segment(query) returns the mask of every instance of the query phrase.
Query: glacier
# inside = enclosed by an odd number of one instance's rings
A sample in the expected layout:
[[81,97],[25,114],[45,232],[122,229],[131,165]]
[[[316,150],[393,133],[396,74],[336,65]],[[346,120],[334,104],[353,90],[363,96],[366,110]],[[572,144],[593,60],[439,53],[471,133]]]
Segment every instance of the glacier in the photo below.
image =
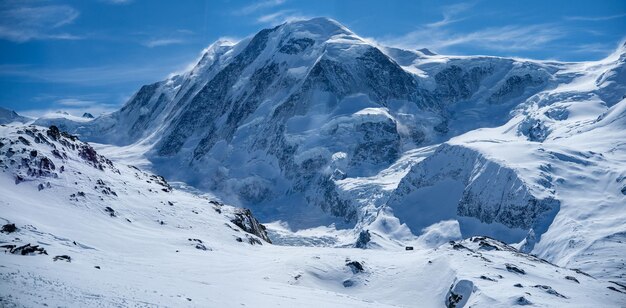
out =
[[[140,88],[120,110],[92,119],[53,114],[28,122],[44,130],[52,125],[83,140],[115,166],[125,163],[145,171],[117,171],[140,176],[117,183],[133,183],[157,172],[170,181],[176,200],[201,200],[212,213],[206,234],[224,233],[214,244],[189,240],[210,250],[250,254],[230,246],[234,237],[248,244],[269,269],[273,254],[292,253],[275,262],[288,265],[289,273],[281,270],[284,292],[300,285],[310,289],[292,298],[298,303],[311,292],[330,292],[339,299],[345,291],[356,298],[332,300],[328,305],[411,305],[411,298],[380,290],[391,271],[402,276],[398,289],[421,285],[428,305],[507,305],[530,303],[549,305],[604,303],[617,306],[624,303],[626,211],[626,135],[626,43],[605,59],[586,62],[564,62],[485,56],[454,56],[382,46],[363,38],[331,18],[290,21],[236,42],[220,40],[203,50],[196,65],[188,71]],[[493,283],[516,271],[503,260],[532,261],[533,276],[544,280],[531,287],[544,293],[514,297],[519,286],[497,292],[503,285]],[[27,173],[16,187],[43,184],[40,194],[49,194],[49,188],[71,186],[62,176],[44,181]],[[598,291],[573,291],[570,278],[547,277],[554,272],[572,271],[565,276],[584,281]],[[15,137],[33,130],[14,123],[3,127],[2,137]],[[353,272],[337,259],[365,259],[365,272]],[[415,259],[422,259],[417,276],[405,276],[401,270]],[[150,208],[144,200],[140,208],[118,215],[145,215]],[[439,286],[426,286],[428,276],[437,273],[443,276]],[[167,215],[180,215],[179,228],[188,217],[168,207]],[[21,215],[17,210],[0,217],[13,221]],[[382,293],[378,299],[366,295],[372,287]],[[385,258],[400,258],[401,266],[385,263]],[[478,274],[482,265],[500,274]],[[19,195],[2,204],[23,204]],[[158,212],[168,203],[163,198],[155,208]],[[119,211],[105,197],[102,204]],[[415,247],[419,254],[411,255],[406,246]],[[315,257],[336,259],[332,264]],[[139,232],[151,233],[156,225]],[[274,283],[271,277],[258,283]],[[112,245],[110,251],[125,249]],[[251,230],[256,234],[236,235]],[[430,259],[445,260],[443,265]]]

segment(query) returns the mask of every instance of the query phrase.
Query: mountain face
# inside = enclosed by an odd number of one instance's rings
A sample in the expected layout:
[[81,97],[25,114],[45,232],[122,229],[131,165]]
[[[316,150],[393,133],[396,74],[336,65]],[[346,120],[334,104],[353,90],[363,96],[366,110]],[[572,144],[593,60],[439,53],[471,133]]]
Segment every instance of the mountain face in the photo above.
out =
[[0,107],[0,124],[7,124],[15,122],[24,123],[25,123],[32,120],[28,118],[18,114],[14,111],[10,110]]
[[[607,58],[596,62],[569,63],[480,56],[473,57],[437,55],[427,50],[414,51],[373,45],[331,19],[318,18],[282,24],[236,43],[219,41],[206,48],[196,66],[188,72],[141,88],[120,111],[85,122],[64,122],[62,126],[88,140],[141,149],[156,171],[167,176],[214,192],[228,202],[253,208],[263,220],[285,220],[294,230],[333,223],[340,227],[355,227],[355,240],[361,229],[399,241],[411,241],[413,235],[427,234],[442,221],[453,220],[457,230],[436,240],[486,234],[517,245],[520,250],[535,253],[560,265],[577,266],[623,281],[624,270],[602,274],[599,269],[620,268],[624,218],[619,209],[626,201],[622,111],[626,94],[625,45]],[[587,257],[591,251],[599,257],[591,262]],[[602,226],[592,227],[593,222],[603,221]]]
[[[356,207],[339,196],[334,181],[342,177],[373,176],[396,160],[408,149],[436,143],[475,128],[504,123],[510,110],[533,93],[554,85],[554,75],[560,65],[491,57],[467,58],[442,58],[429,53],[383,49],[373,46],[336,22],[325,18],[311,20],[289,23],[263,31],[236,44],[217,42],[207,49],[195,68],[185,74],[141,88],[121,110],[109,116],[97,119],[91,126],[65,127],[90,140],[112,142],[123,145],[141,141],[151,143],[150,160],[174,162],[174,169],[162,171],[211,190],[221,191],[239,203],[252,205],[300,202],[313,205],[350,223],[355,223],[361,215]],[[175,173],[181,166],[186,169],[184,175]],[[391,57],[399,54],[399,61]]]

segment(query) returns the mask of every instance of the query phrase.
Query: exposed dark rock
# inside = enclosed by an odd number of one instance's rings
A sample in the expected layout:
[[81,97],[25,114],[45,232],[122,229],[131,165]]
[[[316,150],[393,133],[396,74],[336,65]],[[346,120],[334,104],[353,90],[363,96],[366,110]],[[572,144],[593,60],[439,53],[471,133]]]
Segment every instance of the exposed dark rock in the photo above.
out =
[[49,137],[56,141],[57,140],[61,137],[60,131],[57,126],[51,125],[53,126],[50,126],[46,133]]
[[565,276],[565,279],[578,283],[580,283],[578,279],[572,276]]
[[526,274],[524,270],[515,265],[507,263],[506,262],[505,266],[508,271],[511,272],[524,275]]
[[559,293],[551,287],[546,285],[535,285],[534,287],[542,290],[549,294],[562,298],[569,298]]
[[498,280],[485,276],[486,275],[481,275],[480,278],[484,280],[496,282]]
[[455,284],[451,285],[445,300],[445,306],[449,308],[457,308],[464,307],[475,288],[473,282],[468,280],[458,280]]
[[352,280],[349,279],[342,282],[343,286],[347,288],[350,287],[354,286],[355,282]]
[[615,281],[608,281],[611,283],[616,285],[618,287],[611,286],[607,287],[610,289],[614,291],[615,291],[626,294],[626,285],[623,284]]
[[515,304],[518,305],[532,305],[533,303],[529,301],[529,300],[522,296],[521,296],[515,300]]
[[360,262],[356,261],[354,261],[346,260],[346,266],[350,267],[350,268],[353,272],[354,273],[359,273],[364,271],[364,267],[363,266]]
[[519,283],[517,283],[513,286],[519,288],[523,288],[523,285]]
[[105,211],[112,217],[116,217],[116,215],[115,210],[108,206],[106,208],[105,206]]
[[591,278],[595,278],[594,277],[587,273],[582,271],[583,270],[577,269],[571,269],[574,271],[579,274],[581,274]]
[[258,222],[258,220],[254,217],[249,209],[237,209],[231,222],[239,227],[246,232],[257,236],[267,242],[272,243],[266,231],[266,227]]
[[608,286],[607,288],[613,291],[615,291],[621,293],[626,294],[626,292],[620,290],[613,286]]
[[463,299],[463,295],[454,293],[455,292],[450,292],[450,293],[446,300],[446,307],[449,308],[456,308],[459,302]]
[[1,230],[0,232],[9,234],[17,231],[18,229],[15,225],[14,223],[10,223],[12,224],[7,224],[3,225]]
[[302,38],[294,39],[296,38],[291,38],[290,40],[283,44],[279,50],[279,52],[287,54],[296,54],[301,52],[305,50],[309,47],[313,45],[314,45],[315,41],[309,38]]
[[262,245],[262,243],[258,238],[251,236],[250,237],[247,233],[246,236],[247,240],[248,238],[248,243],[251,245],[256,245],[254,244]]
[[71,257],[67,255],[58,255],[53,258],[53,261],[58,261],[62,260],[67,262],[71,262]]
[[450,241],[449,244],[453,246],[451,247],[456,250],[460,250],[462,249],[467,250],[471,252],[475,252],[473,250],[465,246],[460,243],[457,243],[453,241]]
[[195,246],[196,249],[205,251],[208,250],[206,246],[205,245],[201,243],[197,243]]
[[0,246],[0,248],[4,248],[13,254],[26,255],[39,254],[43,254],[47,255],[47,253],[45,249],[36,245],[32,246],[28,244],[22,246],[16,247],[16,245],[12,245],[8,244],[10,245],[4,245]]
[[502,250],[496,246],[489,243],[485,241],[480,241],[479,244],[479,249],[482,250],[488,250],[486,251],[494,250],[498,250],[496,251]]
[[23,137],[21,136],[19,136],[18,139],[21,143],[27,146],[30,146],[31,145],[30,141],[29,141]]
[[355,242],[355,247],[358,248],[364,249],[367,248],[367,244],[370,242],[371,238],[371,236],[369,230],[362,230],[360,233],[356,243]]

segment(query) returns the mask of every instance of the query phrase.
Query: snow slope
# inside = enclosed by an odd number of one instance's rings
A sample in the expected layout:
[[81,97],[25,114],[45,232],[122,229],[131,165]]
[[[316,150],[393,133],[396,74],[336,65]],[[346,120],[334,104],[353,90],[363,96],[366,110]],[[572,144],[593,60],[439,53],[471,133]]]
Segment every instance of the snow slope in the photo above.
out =
[[[626,136],[624,132],[626,99],[607,109],[596,99],[571,102],[558,108],[570,116],[550,125],[553,129],[542,142],[533,141],[522,133],[528,115],[519,115],[502,127],[477,130],[452,139],[425,160],[415,166],[402,181],[387,205],[393,209],[394,215],[416,232],[440,220],[458,219],[463,237],[479,234],[492,236],[513,243],[521,242],[518,247],[559,264],[582,269],[597,276],[624,282],[626,278],[624,269],[626,248],[622,240],[626,231],[624,224],[626,213],[623,207],[626,202],[625,178],[626,170],[626,153],[623,140]],[[549,114],[554,106],[538,108],[536,114]],[[597,116],[587,111],[599,108],[606,111]]]
[[309,20],[289,22],[237,42],[218,41],[207,48],[193,70],[141,88],[120,111],[87,121],[41,119],[34,123],[42,125],[58,124],[89,141],[102,143],[97,147],[114,158],[135,163],[202,190],[212,192],[227,203],[250,207],[262,221],[272,222],[269,232],[282,245],[356,246],[380,250],[395,250],[408,244],[433,249],[443,243],[476,235],[489,235],[562,266],[581,268],[601,279],[626,283],[624,233],[625,176],[623,142],[626,45],[621,45],[615,53],[600,61],[572,63],[483,56],[451,56],[372,45],[339,23],[324,17]]
[[[489,238],[477,237],[458,242],[446,243],[436,249],[420,247],[412,251],[401,249],[375,250],[271,245],[263,240],[264,232],[253,217],[240,210],[220,203],[207,195],[199,195],[173,188],[162,178],[108,159],[71,135],[37,126],[10,125],[1,127],[0,217],[4,225],[15,224],[16,231],[4,226],[0,238],[4,253],[0,255],[0,302],[2,306],[166,306],[273,307],[277,306],[372,307],[409,307],[419,305],[433,307],[448,305],[483,307],[523,305],[587,307],[597,305],[608,307],[626,304],[626,287],[554,265]],[[243,230],[257,230],[256,235],[247,233]]]

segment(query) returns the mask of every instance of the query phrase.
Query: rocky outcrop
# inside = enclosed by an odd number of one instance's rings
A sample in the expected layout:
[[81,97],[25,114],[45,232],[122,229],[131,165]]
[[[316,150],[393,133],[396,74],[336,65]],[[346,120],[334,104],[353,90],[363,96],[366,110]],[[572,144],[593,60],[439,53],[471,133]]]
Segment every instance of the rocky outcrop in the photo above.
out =
[[234,217],[231,222],[246,232],[255,235],[263,240],[268,243],[272,243],[266,231],[266,227],[258,222],[258,220],[254,217],[249,209],[238,209],[233,213]]
[[371,240],[371,235],[369,231],[370,230],[362,230],[359,234],[359,235],[355,244],[355,247],[358,248],[364,249],[368,247],[368,244]]
[[[12,171],[16,184],[26,181],[37,180],[43,178],[58,178],[60,173],[64,172],[65,168],[63,164],[67,162],[69,155],[73,153],[95,168],[103,171],[108,170],[119,172],[110,160],[96,152],[89,144],[82,142],[75,136],[60,131],[55,125],[46,130],[35,126],[24,126],[17,130],[15,135],[0,137],[0,168]],[[35,145],[43,145],[48,151],[39,151],[35,149]],[[39,190],[50,187],[50,183],[43,183],[39,185]]]

